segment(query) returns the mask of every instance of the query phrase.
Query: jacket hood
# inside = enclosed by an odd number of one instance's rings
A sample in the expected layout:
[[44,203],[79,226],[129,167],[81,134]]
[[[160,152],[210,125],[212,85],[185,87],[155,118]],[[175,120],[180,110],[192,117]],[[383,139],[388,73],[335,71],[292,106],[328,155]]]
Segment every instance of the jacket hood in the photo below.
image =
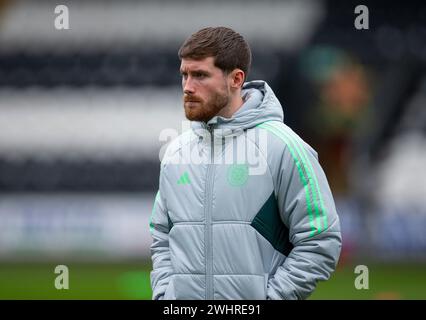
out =
[[261,123],[274,120],[283,122],[284,117],[282,107],[280,103],[272,90],[266,82],[261,80],[256,80],[244,83],[242,90],[242,95],[244,102],[237,112],[233,114],[232,118],[227,118],[219,116],[215,116],[206,123],[198,121],[192,121],[191,126],[195,133],[201,131],[198,129],[207,129],[209,126],[214,125],[214,129],[223,129],[225,136],[228,131],[241,130],[251,128]]

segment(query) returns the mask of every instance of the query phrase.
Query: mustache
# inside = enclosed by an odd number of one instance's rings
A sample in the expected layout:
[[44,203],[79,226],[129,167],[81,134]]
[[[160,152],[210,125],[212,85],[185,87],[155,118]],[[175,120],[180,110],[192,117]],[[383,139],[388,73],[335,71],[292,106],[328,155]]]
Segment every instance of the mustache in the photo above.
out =
[[203,100],[202,99],[195,96],[189,95],[184,95],[183,100],[184,98],[184,102],[203,102]]

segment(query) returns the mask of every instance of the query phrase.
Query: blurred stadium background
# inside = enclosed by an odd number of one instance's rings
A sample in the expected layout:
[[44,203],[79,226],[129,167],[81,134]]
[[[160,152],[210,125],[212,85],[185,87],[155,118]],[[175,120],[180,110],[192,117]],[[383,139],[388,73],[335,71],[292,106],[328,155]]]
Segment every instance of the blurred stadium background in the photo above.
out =
[[[181,105],[177,50],[185,38],[202,27],[216,25],[230,26],[245,36],[251,44],[254,58],[250,80],[263,79],[271,85],[284,106],[285,122],[317,150],[333,191],[342,225],[343,249],[339,266],[330,281],[320,284],[312,299],[426,299],[426,23],[426,7],[422,1],[403,2],[283,1],[197,1],[193,0],[97,1],[26,1],[0,0],[0,299],[150,299],[149,273],[151,266],[149,247],[151,241],[148,224],[159,175],[159,153],[165,142],[158,139],[163,129],[173,128],[180,132],[184,115]],[[54,29],[55,7],[59,4],[68,5],[70,17],[70,30]],[[70,290],[56,290],[54,268],[60,264],[68,265],[70,274]],[[369,267],[369,290],[356,290],[354,269],[359,263]],[[369,7],[369,30],[356,30],[354,9],[360,3]]]

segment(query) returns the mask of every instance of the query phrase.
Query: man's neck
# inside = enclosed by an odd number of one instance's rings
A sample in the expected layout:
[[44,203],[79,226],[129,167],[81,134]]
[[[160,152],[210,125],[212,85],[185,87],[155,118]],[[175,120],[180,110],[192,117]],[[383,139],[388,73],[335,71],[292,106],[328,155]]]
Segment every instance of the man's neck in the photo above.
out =
[[243,104],[244,102],[243,97],[242,99],[241,94],[236,94],[231,100],[228,106],[222,109],[217,115],[225,118],[231,118],[235,112],[237,112]]

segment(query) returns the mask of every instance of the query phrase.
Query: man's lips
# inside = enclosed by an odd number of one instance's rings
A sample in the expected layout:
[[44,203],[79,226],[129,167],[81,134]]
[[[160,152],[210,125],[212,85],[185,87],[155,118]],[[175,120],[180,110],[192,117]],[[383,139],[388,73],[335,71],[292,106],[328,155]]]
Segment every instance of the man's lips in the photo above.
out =
[[200,101],[192,100],[187,100],[189,101],[185,101],[185,106],[192,107],[197,105],[201,103]]

